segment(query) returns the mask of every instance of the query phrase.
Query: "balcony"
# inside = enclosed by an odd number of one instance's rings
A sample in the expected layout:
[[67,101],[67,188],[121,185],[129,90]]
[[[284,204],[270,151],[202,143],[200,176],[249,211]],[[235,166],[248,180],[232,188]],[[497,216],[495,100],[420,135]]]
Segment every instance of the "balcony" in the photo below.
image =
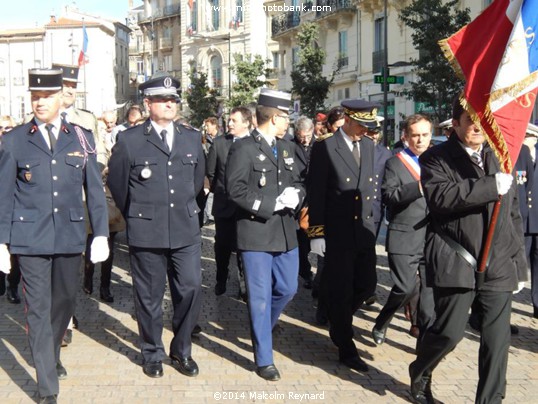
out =
[[16,86],[21,86],[25,85],[25,81],[24,77],[14,77],[13,80],[13,85]]
[[153,10],[153,15],[147,15],[144,13],[139,13],[138,18],[138,23],[147,23],[153,20],[175,16],[180,16],[180,5],[170,5],[163,8],[158,8]]
[[317,0],[316,15],[318,17],[342,11],[349,11],[356,12],[356,7],[351,0]]
[[285,32],[296,27],[300,24],[300,11],[289,11],[279,15],[272,18],[272,36],[274,37],[284,33]]
[[337,59],[337,68],[340,69],[341,69],[348,66],[349,61],[349,57],[347,56],[342,56]]
[[163,11],[163,16],[170,16],[179,15],[180,13],[180,6],[179,4],[177,5],[173,5],[165,6],[162,11]]
[[168,38],[164,37],[165,38],[159,38],[159,49],[171,49],[173,46],[172,42],[172,38]]
[[382,50],[374,51],[372,54],[372,73],[382,72],[381,71],[382,66],[383,68],[384,62],[384,55],[385,51],[383,48]]

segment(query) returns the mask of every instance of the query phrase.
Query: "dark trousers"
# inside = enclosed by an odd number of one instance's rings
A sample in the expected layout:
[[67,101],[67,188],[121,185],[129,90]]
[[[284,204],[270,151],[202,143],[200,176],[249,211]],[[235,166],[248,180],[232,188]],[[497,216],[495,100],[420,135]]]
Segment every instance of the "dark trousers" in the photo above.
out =
[[531,298],[534,309],[538,311],[538,234],[526,234],[525,237],[526,250],[528,261],[531,271]]
[[0,296],[5,293],[6,283],[6,278],[9,285],[9,287],[15,290],[17,290],[21,277],[20,266],[18,261],[18,257],[15,255],[10,255],[11,269],[8,275],[0,271]]
[[302,229],[297,229],[297,234],[299,257],[299,276],[306,280],[310,280],[312,277],[312,272],[310,262],[308,257],[310,250],[310,240],[306,234]]
[[[108,257],[105,261],[101,263],[101,270],[100,287],[108,289],[110,288],[111,281],[111,277],[113,265],[114,253],[114,242],[117,232],[113,232],[109,234],[108,243],[110,253]],[[85,277],[92,281],[95,268],[95,264],[91,262],[91,245],[93,238],[90,234],[87,238],[85,257]]]
[[377,318],[374,326],[379,330],[387,328],[393,317],[397,311],[411,301],[416,291],[416,283],[417,275],[420,279],[418,306],[417,324],[421,332],[422,332],[432,324],[435,316],[434,309],[434,305],[433,292],[432,288],[426,286],[425,271],[425,264],[423,254],[411,255],[393,254],[389,253],[388,257],[391,274],[394,285],[385,304]]
[[298,258],[298,248],[285,252],[273,252],[241,251],[242,256],[248,297],[248,304],[255,361],[257,366],[265,366],[273,364],[272,337],[272,330],[285,307],[297,292]]
[[477,292],[473,290],[457,288],[434,288],[434,293],[436,316],[435,322],[425,333],[418,344],[416,360],[410,366],[411,381],[417,381],[420,377],[431,375],[438,364],[462,339],[469,316],[469,311],[474,300],[482,316],[482,327],[480,343],[478,368],[479,378],[475,402],[481,404],[489,404],[500,403],[505,395],[508,352],[510,341],[510,320],[512,296],[512,292],[484,291]]
[[348,249],[341,249],[336,246],[329,245],[326,252],[321,282],[321,295],[327,306],[327,312],[330,325],[330,336],[332,340],[339,349],[340,359],[354,358],[358,355],[353,339],[353,330],[352,325],[354,313],[366,299],[374,294],[377,282],[377,278],[375,269],[376,261],[375,247],[359,251]]
[[191,333],[198,320],[201,304],[201,243],[175,249],[157,249],[134,247],[130,246],[130,260],[133,283],[135,307],[141,342],[141,351],[145,363],[150,362],[163,361],[165,354],[162,338],[163,324],[162,302],[164,295],[167,275],[170,287],[173,309],[172,327],[174,335],[170,347],[170,356],[181,357],[191,356]]
[[63,337],[70,320],[74,313],[79,282],[79,270],[81,262],[81,254],[70,254],[68,255],[40,256],[19,256],[19,262],[23,279],[28,339],[37,376],[38,390],[41,397],[52,395],[59,393],[59,384],[55,366],[60,359],[60,348]]
[[[216,217],[215,215],[215,238],[214,249],[217,272],[216,277],[217,283],[226,284],[229,272],[229,264],[231,255],[236,249],[237,240],[236,225],[236,220],[234,216],[228,218]],[[241,263],[238,253],[237,258],[237,264],[240,271],[241,271]]]

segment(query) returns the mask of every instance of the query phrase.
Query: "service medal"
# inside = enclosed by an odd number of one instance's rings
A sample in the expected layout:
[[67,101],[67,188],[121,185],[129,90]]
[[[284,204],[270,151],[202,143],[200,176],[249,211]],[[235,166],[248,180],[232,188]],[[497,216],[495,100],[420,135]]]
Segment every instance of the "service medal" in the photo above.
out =
[[283,152],[283,156],[284,158],[288,157],[288,153],[287,150],[284,150]]
[[266,184],[266,178],[264,173],[262,173],[262,175],[259,181],[259,183],[260,187],[264,187]]
[[258,157],[258,159],[261,161],[263,161],[267,158],[262,154],[261,153]]
[[144,179],[149,179],[151,177],[152,173],[151,169],[147,166],[143,168],[141,172],[141,177]]
[[30,182],[32,177],[32,173],[30,171],[26,171],[24,174],[24,179],[25,177],[26,182]]

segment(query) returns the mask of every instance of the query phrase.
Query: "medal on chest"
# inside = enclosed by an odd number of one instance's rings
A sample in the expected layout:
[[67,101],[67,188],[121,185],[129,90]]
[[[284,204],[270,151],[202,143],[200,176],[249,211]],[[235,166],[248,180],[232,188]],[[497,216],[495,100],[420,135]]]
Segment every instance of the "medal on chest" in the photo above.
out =
[[141,174],[140,174],[143,179],[148,179],[152,176],[152,172],[150,168],[147,165],[142,169]]
[[259,181],[259,183],[260,187],[264,187],[266,184],[266,180],[265,173],[262,173],[262,175]]

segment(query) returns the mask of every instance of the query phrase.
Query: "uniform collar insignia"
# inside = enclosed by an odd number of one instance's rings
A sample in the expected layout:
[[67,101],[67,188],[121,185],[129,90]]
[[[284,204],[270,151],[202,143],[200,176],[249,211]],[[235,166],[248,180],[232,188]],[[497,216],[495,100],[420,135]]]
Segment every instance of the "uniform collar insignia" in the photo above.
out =
[[67,125],[62,125],[61,130],[65,133],[67,134],[70,133],[69,129],[65,126]]
[[38,126],[34,124],[30,129],[29,133],[31,134],[35,134],[33,133],[37,132],[38,128]]
[[149,122],[148,122],[145,129],[145,134],[148,135],[151,133],[152,127],[151,123]]

